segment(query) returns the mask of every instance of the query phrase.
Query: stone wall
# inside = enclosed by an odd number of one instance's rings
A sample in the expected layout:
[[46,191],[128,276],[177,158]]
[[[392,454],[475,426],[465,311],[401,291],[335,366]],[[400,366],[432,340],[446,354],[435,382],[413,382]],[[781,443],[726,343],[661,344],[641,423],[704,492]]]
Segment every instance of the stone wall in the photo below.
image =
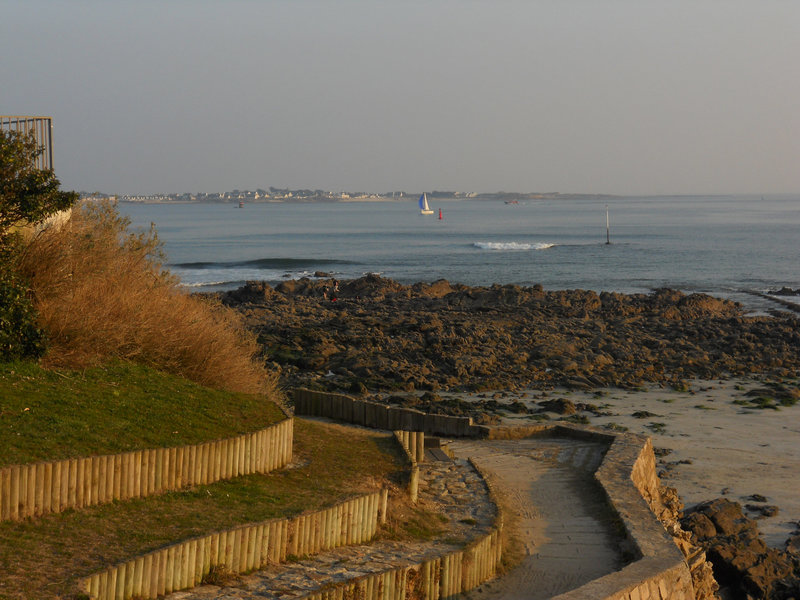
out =
[[[657,475],[652,444],[649,438],[626,433],[611,432],[587,426],[554,424],[513,427],[487,427],[462,422],[451,430],[458,433],[433,430],[436,416],[403,409],[396,409],[339,395],[297,389],[295,393],[296,411],[299,397],[302,414],[312,414],[384,429],[416,429],[410,426],[397,426],[401,422],[414,423],[419,431],[451,437],[467,436],[494,439],[518,439],[538,435],[554,435],[599,440],[609,445],[608,450],[595,476],[603,488],[610,504],[619,518],[635,560],[621,569],[559,596],[558,600],[639,600],[643,598],[655,600],[700,600],[715,598],[716,583],[703,553],[688,542],[688,535],[678,526],[674,507],[668,507],[664,500],[664,492]],[[394,587],[384,600],[404,600],[416,596],[408,595],[406,587]],[[349,598],[331,590],[331,596],[319,595],[320,599]],[[361,594],[366,593],[363,587],[353,587],[351,592]],[[439,596],[430,596],[430,600],[447,597],[439,590]],[[386,427],[387,422],[393,422],[396,426]]]
[[494,428],[489,434],[489,438],[502,439],[521,438],[545,434],[596,440],[607,443],[609,447],[595,476],[603,488],[610,504],[620,519],[630,549],[637,559],[618,571],[595,580],[575,590],[558,596],[558,600],[637,600],[644,598],[656,600],[683,599],[709,600],[715,597],[717,586],[703,552],[688,542],[688,534],[681,530],[677,522],[677,512],[665,503],[665,490],[657,477],[655,456],[650,438],[626,433],[611,433],[589,427],[565,425],[538,425],[530,427]]

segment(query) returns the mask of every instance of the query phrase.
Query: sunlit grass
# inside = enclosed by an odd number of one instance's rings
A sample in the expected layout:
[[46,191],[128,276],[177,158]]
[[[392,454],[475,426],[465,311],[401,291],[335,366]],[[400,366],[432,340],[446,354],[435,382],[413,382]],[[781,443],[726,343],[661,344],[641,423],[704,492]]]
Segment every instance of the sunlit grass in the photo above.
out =
[[43,369],[33,362],[0,364],[0,466],[58,459],[124,452],[137,449],[177,446],[227,437],[258,430],[285,418],[280,409],[263,395],[232,393],[211,389],[142,365],[120,362],[81,371]]
[[[370,491],[399,480],[403,465],[396,443],[388,434],[295,420],[295,458],[302,466],[262,475],[252,475],[180,492],[86,508],[24,521],[0,523],[0,597],[42,599],[61,597],[74,591],[79,579],[110,565],[175,542],[244,524],[293,515],[334,504],[357,493]],[[399,528],[394,533],[402,537],[416,534],[426,538],[435,533],[430,516],[420,511],[406,529]]]

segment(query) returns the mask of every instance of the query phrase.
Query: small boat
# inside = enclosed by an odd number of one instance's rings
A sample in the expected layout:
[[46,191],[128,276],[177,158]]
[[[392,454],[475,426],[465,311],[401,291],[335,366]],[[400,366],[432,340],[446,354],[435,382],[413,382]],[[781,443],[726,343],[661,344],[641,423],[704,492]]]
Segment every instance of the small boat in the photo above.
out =
[[505,204],[519,204],[519,201],[517,200],[507,200],[506,199]]
[[419,197],[419,202],[420,214],[425,215],[431,215],[435,212],[429,207],[426,193],[424,193]]
[[243,201],[239,201],[238,208],[242,208],[244,207],[244,203]]

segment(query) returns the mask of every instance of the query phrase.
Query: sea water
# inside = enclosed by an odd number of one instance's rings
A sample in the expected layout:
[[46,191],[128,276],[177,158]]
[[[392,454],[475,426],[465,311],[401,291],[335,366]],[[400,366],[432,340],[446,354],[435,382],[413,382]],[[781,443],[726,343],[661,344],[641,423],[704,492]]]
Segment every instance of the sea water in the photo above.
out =
[[120,212],[131,217],[133,227],[146,227],[153,221],[164,244],[169,269],[181,279],[183,285],[199,290],[233,289],[248,280],[263,280],[273,284],[322,272],[343,280],[374,272],[405,284],[444,278],[453,283],[484,286],[495,284],[542,285],[547,289],[584,289],[632,293],[668,286],[688,293],[703,292],[739,301],[752,310],[762,310],[769,304],[746,291],[762,292],[787,287],[800,289],[800,196],[680,197],[522,200],[517,205],[487,200],[431,200],[435,215],[421,216],[415,199],[373,202],[309,203],[201,204],[119,204]]

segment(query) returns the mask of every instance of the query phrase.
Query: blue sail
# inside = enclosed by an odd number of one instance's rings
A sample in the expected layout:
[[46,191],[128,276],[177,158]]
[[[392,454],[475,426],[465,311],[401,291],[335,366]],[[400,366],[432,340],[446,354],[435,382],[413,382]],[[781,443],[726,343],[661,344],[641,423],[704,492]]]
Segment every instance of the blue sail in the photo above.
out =
[[419,201],[419,208],[422,210],[424,210],[425,206],[424,205],[424,195],[425,195],[424,193],[420,196]]

